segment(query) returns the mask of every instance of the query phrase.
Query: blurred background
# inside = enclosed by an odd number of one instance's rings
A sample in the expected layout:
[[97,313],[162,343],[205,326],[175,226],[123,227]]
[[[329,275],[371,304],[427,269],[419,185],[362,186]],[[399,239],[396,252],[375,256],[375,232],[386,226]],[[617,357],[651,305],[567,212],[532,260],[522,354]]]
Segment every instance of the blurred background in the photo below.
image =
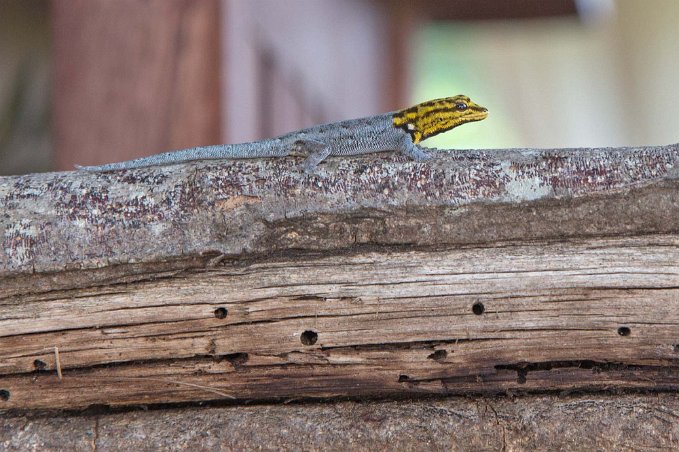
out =
[[193,146],[261,139],[313,124],[375,114],[401,108],[423,100],[463,93],[491,110],[487,121],[470,124],[423,143],[428,146],[457,148],[612,146],[679,143],[679,0],[57,0],[0,0],[0,175],[72,169],[74,164],[97,164]]

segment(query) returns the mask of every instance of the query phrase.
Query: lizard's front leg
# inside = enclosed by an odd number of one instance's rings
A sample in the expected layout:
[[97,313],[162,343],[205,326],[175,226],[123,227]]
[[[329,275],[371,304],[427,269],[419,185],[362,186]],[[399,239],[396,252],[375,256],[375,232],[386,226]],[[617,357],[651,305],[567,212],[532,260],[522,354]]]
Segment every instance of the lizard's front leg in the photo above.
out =
[[425,161],[431,159],[432,155],[423,150],[424,149],[420,147],[408,140],[404,142],[400,150],[401,153],[407,156],[416,161]]

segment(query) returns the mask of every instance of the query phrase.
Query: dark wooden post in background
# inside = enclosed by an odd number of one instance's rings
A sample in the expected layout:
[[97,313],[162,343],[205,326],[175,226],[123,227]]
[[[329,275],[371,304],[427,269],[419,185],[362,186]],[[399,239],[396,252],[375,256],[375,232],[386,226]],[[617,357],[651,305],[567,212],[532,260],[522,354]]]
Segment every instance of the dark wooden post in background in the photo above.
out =
[[121,160],[168,150],[220,142],[220,97],[219,0],[153,0],[142,2],[131,0],[105,1],[74,0],[53,2],[54,58],[54,100],[55,169],[72,169],[74,163],[91,164]]

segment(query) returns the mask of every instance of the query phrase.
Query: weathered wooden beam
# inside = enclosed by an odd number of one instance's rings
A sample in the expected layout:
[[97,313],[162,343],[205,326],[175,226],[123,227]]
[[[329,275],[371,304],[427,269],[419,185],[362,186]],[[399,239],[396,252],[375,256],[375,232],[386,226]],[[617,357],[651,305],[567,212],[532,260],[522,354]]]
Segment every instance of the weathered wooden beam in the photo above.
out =
[[79,408],[94,404],[121,405],[222,399],[259,400],[346,396],[388,396],[596,389],[678,390],[679,382],[679,148],[675,146],[620,149],[524,150],[445,152],[433,162],[414,163],[395,156],[331,160],[315,175],[301,174],[294,159],[202,163],[101,174],[61,173],[0,178],[0,228],[4,230],[0,274],[0,408]]

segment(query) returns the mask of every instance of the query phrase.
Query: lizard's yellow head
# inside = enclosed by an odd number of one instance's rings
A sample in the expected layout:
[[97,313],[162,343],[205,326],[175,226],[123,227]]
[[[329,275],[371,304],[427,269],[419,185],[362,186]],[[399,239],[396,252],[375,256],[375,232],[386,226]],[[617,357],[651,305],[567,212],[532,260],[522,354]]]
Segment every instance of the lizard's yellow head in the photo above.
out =
[[409,108],[395,112],[393,116],[393,122],[394,126],[401,128],[408,132],[416,144],[423,140],[451,129],[465,123],[486,119],[488,113],[487,109],[473,102],[467,96],[459,95],[458,96],[443,98],[421,103]]

